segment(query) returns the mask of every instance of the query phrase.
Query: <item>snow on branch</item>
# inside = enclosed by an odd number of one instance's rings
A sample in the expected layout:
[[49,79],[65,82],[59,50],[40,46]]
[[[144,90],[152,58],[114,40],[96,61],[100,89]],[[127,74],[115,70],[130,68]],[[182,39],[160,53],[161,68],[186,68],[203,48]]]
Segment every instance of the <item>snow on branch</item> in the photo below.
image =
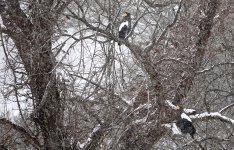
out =
[[220,110],[219,113],[221,113],[225,111],[231,107],[233,107],[234,105],[234,103],[233,103],[229,105]]
[[[168,100],[166,100],[167,105],[173,109],[176,110],[178,109],[178,106],[177,106],[173,104],[171,104],[173,103]],[[197,113],[196,112],[196,110],[194,109],[190,109],[184,108],[183,111],[187,114]]]
[[166,124],[162,124],[162,126],[172,130],[172,134],[175,135],[182,135],[182,133],[180,129],[176,126],[176,123],[168,123]]
[[193,115],[188,116],[192,119],[198,119],[209,118],[218,119],[220,120],[231,124],[234,125],[234,120],[225,116],[221,115],[222,114],[218,112],[214,112],[208,113],[209,112],[204,112],[204,113]]
[[194,109],[184,109],[184,111],[187,115],[188,114],[196,113],[196,110]]
[[172,108],[172,109],[177,110],[177,106],[173,104],[171,104],[173,103],[168,100],[166,100],[167,105]]
[[78,143],[77,143],[79,147],[79,148],[86,149],[91,149],[88,147],[92,147],[94,143],[95,145],[97,141],[95,140],[99,140],[102,135],[101,132],[102,132],[101,129],[101,125],[99,124],[97,125],[93,128],[93,129],[91,133],[89,133],[89,137],[87,138],[85,142],[81,143],[78,141]]
[[207,72],[212,70],[216,67],[218,67],[226,65],[231,65],[229,64],[233,65],[234,63],[234,62],[223,62],[225,63],[221,63],[213,65],[208,68],[206,68],[197,72],[197,74],[199,74]]

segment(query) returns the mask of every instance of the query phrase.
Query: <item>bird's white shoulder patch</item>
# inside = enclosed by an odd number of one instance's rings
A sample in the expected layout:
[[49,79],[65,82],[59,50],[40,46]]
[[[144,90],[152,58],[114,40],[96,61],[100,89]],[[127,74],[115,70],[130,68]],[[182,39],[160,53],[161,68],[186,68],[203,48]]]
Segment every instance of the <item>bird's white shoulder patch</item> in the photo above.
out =
[[125,21],[121,23],[119,27],[119,31],[121,31],[121,30],[125,25],[128,26],[128,21]]
[[193,121],[189,118],[189,116],[184,113],[182,113],[181,116],[182,119],[185,119],[191,122]]
[[184,112],[187,114],[196,112],[196,110],[192,109],[184,109]]

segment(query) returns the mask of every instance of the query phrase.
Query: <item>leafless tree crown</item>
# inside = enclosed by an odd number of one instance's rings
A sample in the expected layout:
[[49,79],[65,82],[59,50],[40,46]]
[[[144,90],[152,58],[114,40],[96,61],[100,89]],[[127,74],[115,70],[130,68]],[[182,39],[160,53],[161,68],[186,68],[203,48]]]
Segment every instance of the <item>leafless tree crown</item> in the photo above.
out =
[[[0,83],[1,90],[0,103],[5,107],[0,108],[0,150],[20,149],[71,150],[116,150],[197,149],[234,149],[234,95],[234,27],[234,2],[230,0],[129,0],[33,0],[0,0],[0,42],[1,46],[0,54],[4,55],[1,68]],[[189,114],[197,131],[193,140],[188,134],[176,135],[171,129],[181,113],[174,108],[179,106],[188,112],[188,108],[196,110],[196,114]],[[122,12],[129,12],[131,16],[131,30],[125,39],[118,39],[118,28],[122,20]],[[18,115],[12,117],[12,107]],[[117,42],[121,42],[121,46],[118,46]]]

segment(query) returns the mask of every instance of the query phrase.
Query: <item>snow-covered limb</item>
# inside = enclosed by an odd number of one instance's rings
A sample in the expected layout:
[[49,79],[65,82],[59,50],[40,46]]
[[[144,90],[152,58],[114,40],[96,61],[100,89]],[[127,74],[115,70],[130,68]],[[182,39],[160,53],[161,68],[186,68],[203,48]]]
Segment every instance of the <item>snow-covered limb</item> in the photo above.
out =
[[168,100],[166,100],[166,102],[168,105],[170,107],[175,110],[177,110],[177,106],[173,104],[171,104],[173,103]]
[[216,67],[222,66],[223,65],[227,65],[234,64],[234,62],[223,62],[225,63],[221,63],[208,67],[210,68],[206,68],[197,72],[199,74],[207,72],[212,70]]
[[147,103],[148,104],[141,104],[133,111],[135,112],[142,109],[147,109],[152,107],[152,105]]
[[100,124],[96,125],[93,129],[93,130],[89,135],[89,136],[86,140],[85,142],[81,143],[78,141],[78,143],[77,143],[80,148],[84,148],[85,147],[89,144],[90,144],[93,139],[92,139],[95,135],[100,129],[101,125],[100,127]]
[[227,122],[232,124],[233,126],[234,124],[234,120],[225,116],[222,115],[218,112],[212,112],[210,113],[206,112],[201,114],[192,115],[188,116],[192,119],[197,119],[208,118],[219,119],[219,120]]
[[136,124],[146,123],[148,116],[143,117],[145,118],[135,120],[133,123]]
[[181,135],[182,134],[181,130],[177,127],[176,123],[172,123],[172,130],[173,134],[180,134]]
[[191,114],[196,112],[196,110],[192,109],[184,109],[183,111],[187,114]]
[[168,128],[172,130],[172,134],[177,134],[182,135],[182,133],[178,127],[177,128],[176,123],[169,123],[165,124],[162,124],[162,126]]
[[[178,110],[178,106],[177,106],[173,104],[171,104],[173,103],[168,100],[166,100],[167,105],[173,109],[176,110]],[[189,109],[185,108],[183,109],[184,113],[188,114],[192,114],[196,112],[196,110],[194,109]]]
[[228,105],[219,111],[219,113],[221,113],[229,108],[234,106],[234,103],[233,103],[229,105]]

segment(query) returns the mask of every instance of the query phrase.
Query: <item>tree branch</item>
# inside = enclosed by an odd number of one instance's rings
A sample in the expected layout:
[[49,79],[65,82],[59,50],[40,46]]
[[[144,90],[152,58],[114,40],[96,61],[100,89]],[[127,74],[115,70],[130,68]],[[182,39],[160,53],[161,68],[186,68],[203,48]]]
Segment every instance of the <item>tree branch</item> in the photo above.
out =
[[196,74],[194,71],[198,70],[201,66],[203,61],[203,58],[205,54],[207,44],[209,39],[211,35],[211,31],[213,26],[214,25],[213,20],[215,16],[218,5],[218,1],[216,0],[211,0],[208,2],[208,6],[209,6],[205,12],[205,16],[207,16],[201,20],[199,24],[200,33],[199,33],[197,42],[196,43],[196,51],[194,55],[194,56],[189,64],[193,69],[190,70],[186,75],[187,76],[182,76],[182,78],[176,90],[176,95],[175,93],[174,101],[176,104],[180,104],[182,99],[185,98],[193,83],[193,79],[195,78]]
[[234,125],[234,120],[225,116],[221,115],[220,112],[215,112],[207,113],[209,112],[204,112],[204,113],[193,115],[188,116],[192,119],[196,119],[194,120],[199,119],[209,118],[216,119],[220,119],[218,120],[223,121],[231,124]]
[[229,105],[220,110],[219,113],[221,113],[225,111],[231,107],[233,107],[234,105],[234,103],[233,103]]
[[169,29],[174,26],[178,19],[179,14],[181,9],[182,4],[182,0],[181,1],[179,5],[179,7],[177,11],[174,19],[173,22],[166,27],[158,39],[156,39],[156,32],[154,32],[152,40],[152,42],[144,48],[145,53],[146,52],[150,52],[154,46],[159,44],[159,43],[163,38]]
[[149,0],[142,0],[151,7],[155,8],[160,7],[166,7],[172,4],[178,4],[178,2],[174,2],[170,0],[170,1],[165,2],[162,4],[154,3],[154,1],[152,2]]
[[34,148],[39,149],[41,148],[39,147],[41,147],[39,142],[36,138],[32,136],[22,127],[18,125],[17,125],[10,121],[5,118],[0,118],[0,125],[2,125],[7,126],[13,129],[25,137],[27,140],[28,142],[29,140],[30,144],[32,144]]

